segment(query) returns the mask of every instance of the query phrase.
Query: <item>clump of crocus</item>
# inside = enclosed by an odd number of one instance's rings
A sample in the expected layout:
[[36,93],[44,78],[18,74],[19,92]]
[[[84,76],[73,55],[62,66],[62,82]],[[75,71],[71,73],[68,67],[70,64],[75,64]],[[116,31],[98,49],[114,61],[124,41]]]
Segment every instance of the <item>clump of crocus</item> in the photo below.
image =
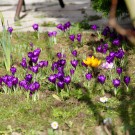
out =
[[110,52],[108,56],[106,56],[106,61],[109,63],[113,63],[115,56],[115,52]]
[[65,32],[65,30],[66,32],[69,28],[70,30],[71,24],[69,21],[64,24],[58,24],[56,27],[60,30]]
[[98,59],[93,56],[91,58],[90,56],[86,58],[87,59],[82,61],[88,66],[92,67],[96,67],[94,68],[98,67],[101,63],[101,60]]
[[18,78],[12,75],[4,75],[6,76],[2,76],[1,79],[1,85],[3,83],[10,89],[4,88],[3,89],[6,94],[7,92],[8,94],[11,90],[15,90],[13,89],[17,86],[18,82]]
[[29,65],[31,63],[30,67],[31,65],[32,67],[34,62],[35,64],[39,61],[38,60],[41,50],[42,49],[38,48],[36,49],[32,52],[28,52],[28,57],[30,58]]
[[49,39],[50,41],[50,45],[55,44],[57,43],[56,38],[57,32],[55,31],[51,31],[53,32],[48,32]]
[[101,53],[106,54],[106,53],[108,49],[108,44],[103,44],[99,45],[96,49],[96,51]]
[[75,39],[79,42],[81,42],[82,36],[80,33],[75,36],[74,34],[70,35],[69,34],[69,39],[74,42],[75,40]]
[[39,65],[37,66],[41,68],[49,66],[48,65],[48,61],[40,61],[36,64]]

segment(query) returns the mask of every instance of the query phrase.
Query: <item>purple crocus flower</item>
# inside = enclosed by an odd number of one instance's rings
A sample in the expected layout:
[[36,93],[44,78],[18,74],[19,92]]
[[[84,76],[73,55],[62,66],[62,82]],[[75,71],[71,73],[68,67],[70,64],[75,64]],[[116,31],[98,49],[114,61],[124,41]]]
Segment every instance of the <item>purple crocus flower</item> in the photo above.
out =
[[8,27],[8,31],[11,35],[13,31],[13,28],[12,27]]
[[29,89],[29,84],[24,84],[23,87],[27,92]]
[[61,30],[64,29],[62,27],[64,26],[62,24],[58,24],[56,27]]
[[64,77],[64,82],[68,85],[71,81],[71,77],[69,75]]
[[119,46],[120,44],[120,40],[118,39],[114,39],[112,43],[114,45]]
[[43,68],[43,67],[47,67],[48,65],[48,61],[39,61],[38,63],[38,67]]
[[13,76],[15,74],[17,69],[15,67],[11,67],[10,70]]
[[70,69],[70,74],[73,75],[75,71],[74,69]]
[[22,58],[22,62],[20,64],[23,68],[27,68],[27,65],[26,58]]
[[97,31],[97,25],[93,25],[92,24],[91,29],[95,31],[96,29]]
[[58,63],[57,62],[53,62],[52,65],[51,70],[52,68],[52,71],[56,70],[58,67]]
[[29,89],[31,92],[35,92],[36,88],[34,83],[32,83],[29,85]]
[[70,28],[71,24],[69,21],[64,24],[64,28],[66,29]]
[[115,57],[115,52],[110,52],[109,55],[111,57]]
[[107,54],[106,53],[108,49],[104,47],[102,51],[103,54]]
[[108,49],[108,44],[106,42],[103,46]]
[[36,64],[38,60],[38,56],[34,56],[36,57],[32,57],[31,60],[32,62]]
[[101,45],[97,47],[96,50],[98,52],[102,53],[103,49]]
[[34,82],[35,88],[35,90],[38,90],[40,88],[40,84],[38,82]]
[[63,53],[59,52],[58,51],[57,56],[60,60],[62,58],[62,54]]
[[71,64],[75,69],[78,64],[78,60],[71,60]]
[[43,68],[44,66],[44,61],[39,61],[38,63],[38,67]]
[[91,73],[87,73],[85,76],[87,80],[91,80],[92,76],[92,74]]
[[25,76],[25,80],[28,82],[31,82],[32,80],[32,74],[28,74]]
[[66,60],[65,59],[61,59],[57,61],[58,65],[61,66],[65,66],[66,62]]
[[34,50],[33,53],[34,56],[39,56],[39,55],[41,51],[41,50],[42,49],[38,48]]
[[102,84],[104,84],[106,79],[106,76],[104,75],[99,75],[98,77],[98,81]]
[[27,82],[26,80],[23,80],[19,82],[19,86],[22,87],[24,87],[25,84],[26,86]]
[[13,85],[17,85],[18,83],[18,78],[15,77],[12,79],[12,83]]
[[59,81],[58,83],[57,81],[57,86],[62,89],[64,88],[65,83],[63,81]]
[[115,54],[115,55],[118,59],[122,59],[123,58],[125,53],[124,52],[122,49],[119,49]]
[[122,69],[123,68],[119,67],[117,69],[116,67],[116,72],[120,75],[122,73]]
[[37,73],[38,71],[38,66],[32,66],[31,69],[32,72]]
[[48,32],[48,36],[51,37],[53,36],[53,33],[52,32]]
[[8,81],[13,81],[11,80],[15,77],[11,75],[7,75]]
[[56,75],[50,75],[48,78],[49,81],[53,83],[57,82],[56,81]]
[[75,50],[73,50],[72,53],[73,56],[77,57],[77,51]]
[[13,85],[12,81],[9,81],[6,83],[9,88],[11,88]]
[[87,67],[87,66],[82,60],[81,64],[82,66]]
[[120,80],[116,78],[115,80],[114,78],[112,82],[114,86],[115,87],[117,88],[120,84]]
[[28,57],[31,59],[33,56],[33,52],[28,52]]
[[32,26],[35,31],[39,31],[38,30],[39,25],[37,24],[33,24]]
[[102,35],[107,36],[108,33],[110,33],[110,29],[107,25],[102,32]]
[[77,37],[76,38],[78,42],[81,42],[81,39],[82,35],[81,34],[77,34]]
[[3,76],[1,77],[3,82],[6,84],[8,80],[8,75]]
[[74,42],[75,38],[75,35],[71,35],[69,36],[70,40]]
[[56,75],[59,80],[63,81],[64,77],[64,74],[62,72],[58,72]]
[[57,33],[58,32],[54,31],[52,33],[55,38],[57,34]]
[[130,82],[130,77],[128,76],[124,76],[124,81],[127,86],[128,86],[128,85]]
[[114,59],[114,57],[108,56],[106,56],[106,61],[109,63],[113,63]]
[[60,72],[64,74],[64,66],[59,67],[57,68],[58,72]]

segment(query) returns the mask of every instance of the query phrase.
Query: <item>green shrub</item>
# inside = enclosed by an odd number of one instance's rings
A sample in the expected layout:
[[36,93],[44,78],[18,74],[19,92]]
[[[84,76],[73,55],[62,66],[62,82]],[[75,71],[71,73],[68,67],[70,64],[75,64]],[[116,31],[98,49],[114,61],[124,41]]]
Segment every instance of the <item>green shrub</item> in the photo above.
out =
[[[107,16],[109,14],[111,5],[111,0],[91,0],[92,2],[92,6],[95,10],[99,12],[99,11],[103,13],[103,15]],[[124,1],[123,0],[119,0],[118,3],[117,10],[117,14],[116,12],[117,16],[121,16],[123,14],[128,12]]]

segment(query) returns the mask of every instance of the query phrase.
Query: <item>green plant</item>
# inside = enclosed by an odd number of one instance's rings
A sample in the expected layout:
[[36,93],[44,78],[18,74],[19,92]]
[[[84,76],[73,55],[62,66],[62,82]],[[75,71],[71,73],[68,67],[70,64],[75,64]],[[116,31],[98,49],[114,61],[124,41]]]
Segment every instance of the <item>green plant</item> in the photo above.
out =
[[[111,1],[112,0],[92,0],[92,6],[96,11],[101,12],[106,16],[108,15],[110,11]],[[122,0],[123,1],[118,1],[118,5],[116,14],[118,15],[116,16],[121,16],[122,14],[127,13],[127,9],[124,1]]]
[[12,51],[11,43],[10,34],[6,29],[4,23],[4,18],[2,14],[2,12],[0,15],[1,21],[3,28],[2,37],[0,41],[1,47],[2,45],[3,51],[4,63],[7,71],[10,71],[11,61],[11,49]]

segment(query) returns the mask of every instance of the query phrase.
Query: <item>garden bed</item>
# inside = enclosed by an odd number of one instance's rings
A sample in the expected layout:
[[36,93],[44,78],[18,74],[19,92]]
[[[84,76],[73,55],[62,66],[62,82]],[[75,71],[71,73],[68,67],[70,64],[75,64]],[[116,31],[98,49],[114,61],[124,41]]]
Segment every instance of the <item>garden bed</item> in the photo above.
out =
[[[23,33],[12,33],[11,40],[11,44],[12,48],[11,53],[11,65],[18,70],[14,73],[9,71],[7,72],[4,65],[3,52],[3,47],[0,48],[0,74],[3,78],[7,73],[10,77],[9,82],[12,75],[19,79],[16,85],[11,87],[2,80],[0,98],[0,134],[10,134],[14,132],[22,134],[46,134],[50,135],[55,134],[65,134],[76,135],[80,134],[89,135],[94,135],[98,129],[106,127],[113,134],[123,134],[128,131],[130,134],[134,134],[134,126],[135,122],[134,115],[135,104],[134,106],[135,92],[134,93],[135,85],[134,66],[135,64],[134,47],[128,43],[126,39],[122,37],[107,27],[104,29],[104,33],[93,28],[93,31],[89,33],[82,32],[77,26],[71,26],[64,31],[60,31],[56,36],[45,33],[37,33],[39,31]],[[26,79],[28,74],[32,74],[32,80],[28,81],[28,85],[35,82],[39,83],[40,87],[35,90],[23,86],[21,82],[22,80]],[[58,122],[59,128],[55,130],[52,130],[51,123],[55,121]],[[38,53],[38,60],[33,59],[30,53]],[[46,61],[45,65],[39,64],[40,61]],[[38,71],[31,67],[38,65]],[[111,56],[110,52],[115,52],[115,57]],[[24,64],[24,59],[21,58],[26,58],[27,67]],[[126,76],[129,80],[127,81],[123,80]],[[63,77],[66,79],[63,85]],[[56,76],[55,81],[51,78]],[[58,75],[61,70],[63,72]]]

